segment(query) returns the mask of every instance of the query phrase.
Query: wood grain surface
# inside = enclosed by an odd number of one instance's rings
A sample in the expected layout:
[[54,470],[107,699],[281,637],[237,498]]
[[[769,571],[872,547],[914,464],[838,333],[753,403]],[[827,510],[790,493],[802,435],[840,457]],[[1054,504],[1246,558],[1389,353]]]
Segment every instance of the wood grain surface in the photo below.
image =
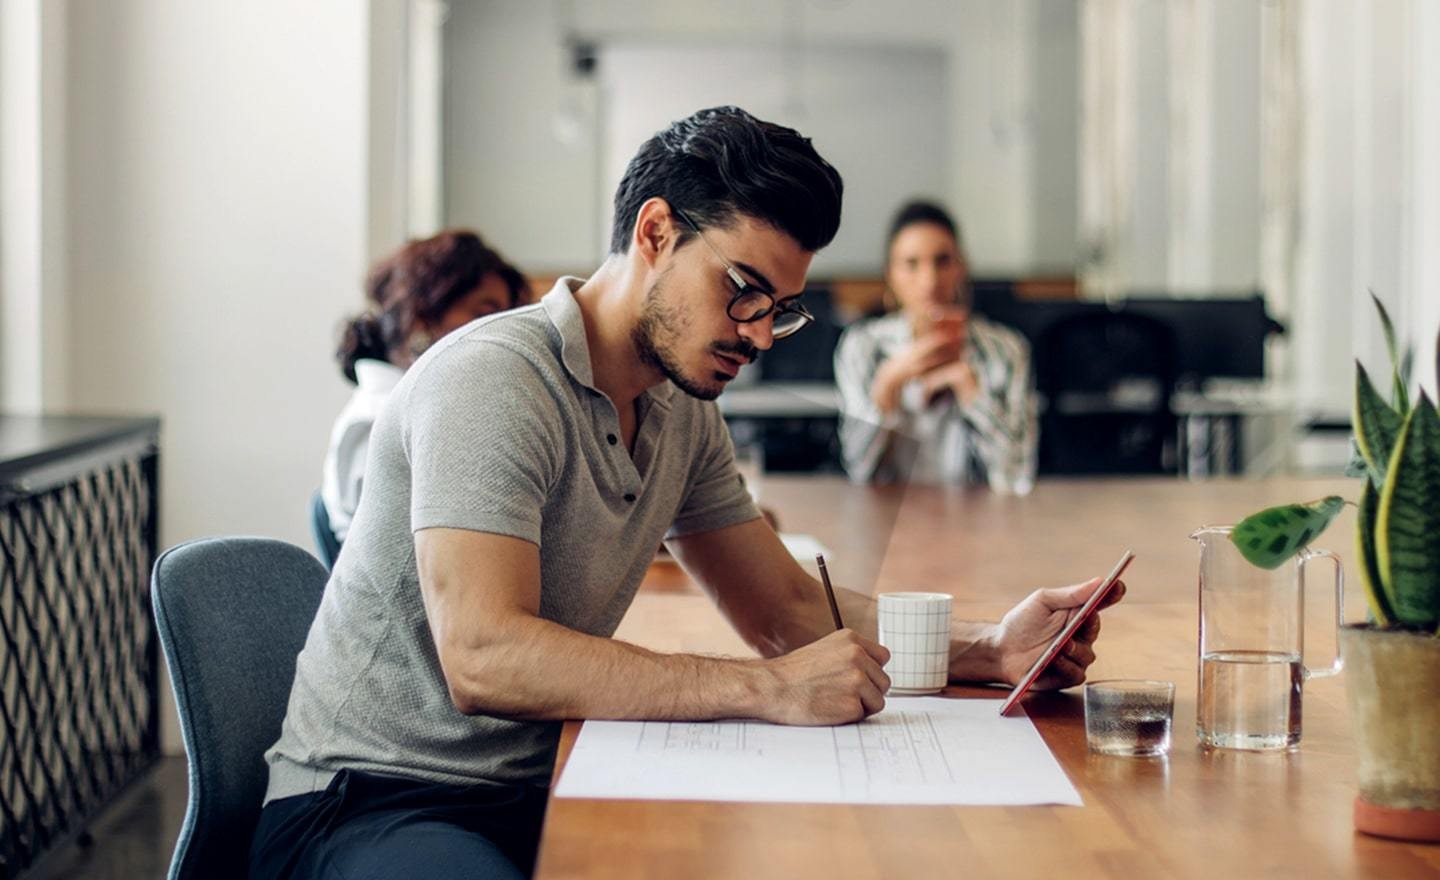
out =
[[[974,490],[862,488],[831,478],[765,477],[762,501],[778,511],[786,529],[814,534],[832,548],[835,583],[868,592],[908,588],[951,592],[967,617],[992,620],[1034,588],[1075,582],[1106,572],[1125,546],[1136,550],[1126,602],[1105,612],[1092,679],[1135,676],[1176,682],[1174,746],[1168,759],[1132,759],[1092,755],[1086,749],[1079,689],[1029,698],[1026,709],[1085,801],[1084,807],[963,807],[800,805],[551,799],[537,877],[769,878],[1110,877],[1119,878],[1440,877],[1440,848],[1381,840],[1353,833],[1354,751],[1341,677],[1312,679],[1304,688],[1302,746],[1291,753],[1208,752],[1195,745],[1198,548],[1187,536],[1201,525],[1230,523],[1261,506],[1354,491],[1352,481],[1286,479],[1189,483],[1167,480],[1046,481],[1027,498],[1005,498]],[[748,650],[679,569],[658,563],[616,636],[660,650],[749,655]],[[1305,647],[1311,666],[1326,665],[1334,638],[1322,635],[1332,614],[1321,589],[1308,605],[1312,637]],[[1351,576],[1352,512],[1348,510],[1317,544],[1339,551]],[[998,699],[999,688],[951,687],[949,697]],[[1352,582],[1348,618],[1364,615],[1357,582]],[[580,725],[570,722],[562,739],[561,767]]]

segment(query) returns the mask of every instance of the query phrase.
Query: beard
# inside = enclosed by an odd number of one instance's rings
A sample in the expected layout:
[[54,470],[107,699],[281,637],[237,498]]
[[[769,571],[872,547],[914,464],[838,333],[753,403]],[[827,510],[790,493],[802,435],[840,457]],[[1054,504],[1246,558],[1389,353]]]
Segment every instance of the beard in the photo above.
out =
[[[685,337],[691,326],[690,318],[681,307],[666,301],[665,282],[669,272],[668,268],[646,294],[639,319],[632,331],[632,341],[642,362],[655,369],[687,395],[702,400],[713,400],[719,396],[731,377],[718,371],[711,371],[709,381],[687,374],[675,349],[676,343]],[[748,362],[756,358],[758,350],[744,339],[733,342],[717,341],[708,346],[710,351],[741,356]]]

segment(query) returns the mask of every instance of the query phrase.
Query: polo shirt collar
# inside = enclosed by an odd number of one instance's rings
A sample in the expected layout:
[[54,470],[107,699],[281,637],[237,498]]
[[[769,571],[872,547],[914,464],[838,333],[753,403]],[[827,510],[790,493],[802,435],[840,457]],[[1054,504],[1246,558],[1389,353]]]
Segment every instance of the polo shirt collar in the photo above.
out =
[[[587,388],[600,393],[596,387],[582,313],[574,294],[586,280],[572,276],[558,278],[553,288],[541,300],[542,305],[561,338],[561,361],[574,379]],[[667,404],[675,391],[675,386],[667,380],[649,388],[646,392],[653,402]]]

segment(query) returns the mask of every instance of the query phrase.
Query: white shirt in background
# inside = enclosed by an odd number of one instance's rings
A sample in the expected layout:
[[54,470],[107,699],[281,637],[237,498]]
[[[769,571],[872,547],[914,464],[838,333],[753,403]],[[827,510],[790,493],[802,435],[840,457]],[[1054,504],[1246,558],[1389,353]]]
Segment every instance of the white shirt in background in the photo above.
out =
[[405,371],[385,361],[361,358],[355,365],[357,388],[339,415],[333,427],[323,470],[321,493],[336,540],[344,541],[360,499],[372,426]]

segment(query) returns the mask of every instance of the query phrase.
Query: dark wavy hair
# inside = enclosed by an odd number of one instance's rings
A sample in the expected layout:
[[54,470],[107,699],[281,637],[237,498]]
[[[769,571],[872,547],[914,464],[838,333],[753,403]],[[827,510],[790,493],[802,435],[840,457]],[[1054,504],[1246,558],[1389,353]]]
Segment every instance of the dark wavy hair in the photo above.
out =
[[336,355],[346,379],[356,383],[355,361],[365,358],[390,360],[393,353],[404,350],[418,327],[437,323],[452,305],[478,288],[487,274],[499,275],[510,291],[510,308],[529,300],[531,290],[523,275],[471,230],[447,230],[430,238],[412,241],[393,254],[373,264],[364,282],[369,308],[346,323]]
[[959,228],[947,211],[937,203],[925,200],[916,199],[907,202],[898,209],[891,222],[886,239],[884,262],[888,266],[890,250],[900,232],[912,225],[924,223],[936,225],[946,229],[956,241],[957,249],[963,259],[965,255],[963,241]]
[[[804,250],[815,253],[833,240],[840,222],[843,182],[839,173],[817,153],[810,140],[794,130],[758,119],[739,108],[727,106],[702,110],[672,124],[646,141],[629,163],[616,192],[610,253],[626,253],[640,207],[651,197],[659,197],[691,217],[701,228],[729,226],[739,214],[768,223],[793,238]],[[693,234],[682,225],[679,240],[683,245]]]

